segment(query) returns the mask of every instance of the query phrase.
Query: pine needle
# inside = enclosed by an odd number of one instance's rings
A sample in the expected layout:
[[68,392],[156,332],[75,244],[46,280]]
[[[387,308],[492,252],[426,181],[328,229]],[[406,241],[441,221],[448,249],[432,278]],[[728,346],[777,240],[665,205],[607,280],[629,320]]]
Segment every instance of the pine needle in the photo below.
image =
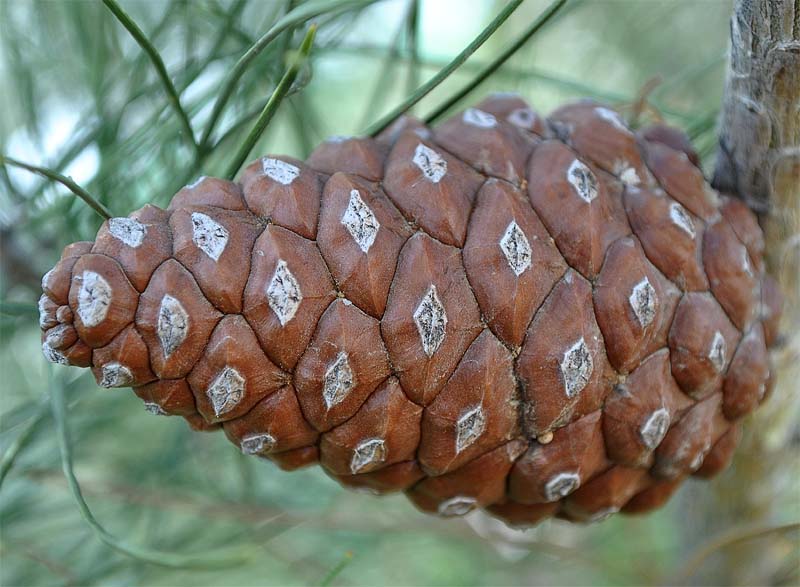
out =
[[226,177],[232,180],[252,149],[267,127],[274,116],[283,100],[290,90],[299,72],[306,62],[310,54],[317,28],[317,25],[311,25],[297,53],[263,109],[253,128],[242,144],[227,171]]
[[482,46],[485,42],[511,15],[519,6],[523,0],[511,0],[489,25],[480,32],[477,37],[448,64],[427,82],[420,87],[399,105],[364,131],[364,135],[375,136],[387,127],[395,120],[415,105],[446,79],[468,59],[476,50]]
[[350,563],[353,559],[353,552],[347,551],[344,555],[341,561],[334,566],[323,579],[320,583],[320,587],[327,587],[331,585],[336,578]]
[[73,194],[82,200],[103,218],[108,219],[112,217],[111,212],[101,203],[69,177],[60,174],[54,171],[44,167],[37,166],[17,160],[7,156],[0,155],[0,165],[8,165],[20,168],[39,175],[53,181],[60,183],[70,190]]
[[[430,114],[424,120],[428,124],[437,120],[455,104],[461,100],[495,72],[512,56],[528,42],[538,31],[554,17],[567,2],[567,0],[555,0],[545,10],[510,46],[491,62],[481,69],[477,75],[458,91],[453,94]],[[571,7],[578,4],[583,0],[573,0]]]
[[167,72],[166,67],[159,53],[144,33],[133,20],[119,5],[115,0],[103,0],[104,3],[147,54],[152,62],[168,96],[169,100],[178,116],[187,139],[197,152],[198,147],[190,121],[180,102],[178,93]]
[[336,14],[355,8],[367,6],[377,0],[319,0],[307,2],[292,10],[276,22],[263,36],[259,38],[235,64],[222,84],[200,142],[200,151],[208,148],[211,135],[220,117],[225,106],[233,94],[237,83],[252,62],[267,46],[284,32],[310,19],[323,14],[329,15]]
[[83,518],[97,538],[113,550],[144,563],[171,568],[188,568],[202,570],[214,570],[230,568],[245,564],[255,556],[254,548],[247,546],[220,549],[209,552],[187,555],[160,551],[127,544],[113,535],[104,528],[95,517],[85,500],[79,482],[74,474],[72,448],[67,419],[67,412],[62,379],[53,376],[52,368],[49,368],[50,380],[50,402],[60,449],[62,469],[73,497]]

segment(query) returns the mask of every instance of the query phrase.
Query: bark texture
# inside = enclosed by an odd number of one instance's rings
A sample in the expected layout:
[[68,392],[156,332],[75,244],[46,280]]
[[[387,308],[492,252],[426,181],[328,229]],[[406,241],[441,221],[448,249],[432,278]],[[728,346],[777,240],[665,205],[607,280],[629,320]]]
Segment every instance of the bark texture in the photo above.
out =
[[[800,369],[800,0],[738,0],[731,21],[731,58],[723,107],[718,155],[713,184],[717,189],[735,194],[758,212],[765,235],[765,265],[774,276],[787,301],[780,329],[782,336],[772,354],[773,369],[769,377],[777,381],[773,397],[764,409],[753,415],[744,430],[741,448],[729,473],[717,485],[718,498],[706,514],[706,524],[729,533],[736,520],[755,525],[771,525],[780,515],[782,497],[796,490],[787,480],[798,474],[795,445],[800,399],[797,389]],[[766,584],[778,582],[787,569],[786,556],[787,542],[778,535],[753,547],[753,543],[745,541],[726,549],[717,566],[731,584]]]

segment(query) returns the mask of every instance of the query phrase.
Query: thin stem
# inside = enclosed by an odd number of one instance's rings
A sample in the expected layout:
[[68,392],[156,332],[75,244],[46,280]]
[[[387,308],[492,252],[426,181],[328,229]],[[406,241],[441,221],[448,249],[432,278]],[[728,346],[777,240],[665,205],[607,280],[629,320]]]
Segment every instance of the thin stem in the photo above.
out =
[[460,53],[454,59],[427,82],[420,87],[403,102],[382,118],[377,121],[366,130],[364,134],[371,136],[375,136],[387,127],[398,117],[407,111],[439,85],[472,55],[511,15],[524,0],[511,0],[490,24]]
[[22,430],[17,436],[0,459],[0,487],[2,487],[5,479],[15,463],[18,456],[32,438],[34,433],[39,425],[49,413],[49,407],[47,401],[40,403],[32,417],[25,424]]
[[409,53],[408,75],[406,80],[407,90],[409,94],[418,86],[420,60],[419,39],[420,0],[411,0],[412,4],[411,13],[407,21],[407,37]]
[[404,30],[408,26],[407,22],[413,16],[414,4],[415,0],[411,0],[405,19],[400,25],[394,35],[389,48],[379,67],[379,72],[376,80],[373,84],[373,89],[367,101],[365,110],[360,122],[359,126],[366,126],[374,116],[374,112],[381,97],[391,86],[390,81],[394,76],[397,58],[400,54],[402,38]]
[[113,216],[109,210],[69,177],[60,174],[47,168],[36,166],[16,160],[7,156],[0,155],[0,164],[21,168],[61,184],[68,188],[72,193],[82,200],[106,220]]
[[104,3],[147,54],[152,62],[168,96],[169,100],[176,112],[189,142],[196,151],[198,147],[190,121],[180,102],[178,93],[167,72],[164,62],[156,49],[144,33],[125,11],[120,7],[116,0],[103,0]]
[[346,11],[354,7],[365,6],[377,0],[320,0],[305,3],[292,10],[281,18],[261,37],[246,51],[233,67],[223,83],[216,100],[200,141],[200,147],[201,151],[208,148],[211,135],[218,121],[225,106],[233,94],[238,81],[255,58],[274,40],[283,32],[321,14],[332,14]]
[[229,179],[233,178],[274,116],[284,98],[291,88],[299,72],[309,57],[317,29],[317,25],[311,25],[297,53],[272,94],[252,129],[238,151],[227,171],[226,175]]
[[96,519],[85,500],[79,483],[74,473],[72,447],[67,420],[67,410],[64,394],[63,382],[59,378],[55,378],[51,368],[50,402],[60,449],[62,468],[70,490],[83,518],[89,525],[92,531],[99,540],[116,551],[146,563],[171,568],[187,568],[220,569],[246,564],[254,553],[250,549],[234,548],[227,551],[217,550],[213,552],[190,555],[183,555],[159,551],[126,544],[108,532]]
[[774,534],[800,530],[800,522],[796,522],[778,526],[750,528],[735,528],[711,540],[705,545],[693,556],[689,560],[675,577],[668,582],[671,584],[681,584],[695,574],[700,568],[706,559],[718,551],[737,543],[751,540]]
[[350,564],[353,558],[353,554],[351,551],[347,551],[344,555],[341,561],[336,564],[327,574],[320,583],[320,587],[327,587],[331,585],[336,577]]
[[[532,37],[566,4],[567,0],[554,0],[547,8],[512,44],[495,59],[479,71],[477,75],[432,112],[425,119],[426,123],[431,123],[438,119],[454,105],[466,96],[496,71],[513,55],[526,44],[528,40]],[[582,0],[576,0],[572,5],[576,5]]]

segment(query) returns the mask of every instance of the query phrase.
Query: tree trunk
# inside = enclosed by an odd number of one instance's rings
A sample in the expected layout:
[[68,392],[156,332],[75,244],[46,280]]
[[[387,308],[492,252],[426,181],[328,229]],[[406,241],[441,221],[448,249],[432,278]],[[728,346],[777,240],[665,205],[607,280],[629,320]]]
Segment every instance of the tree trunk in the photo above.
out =
[[[790,478],[800,473],[794,455],[800,394],[796,391],[800,375],[800,190],[800,0],[737,0],[731,22],[731,55],[722,112],[717,160],[713,183],[717,189],[739,196],[758,212],[766,238],[767,269],[779,280],[786,300],[782,325],[784,343],[773,355],[778,381],[772,397],[745,425],[745,434],[733,468],[717,482],[719,507],[709,514],[717,519],[706,521],[720,530],[740,526],[779,524],[784,516],[796,510],[796,487]],[[716,578],[726,577],[729,584],[779,584],[781,575],[786,572],[787,536],[776,535],[754,542],[739,542],[726,549],[718,564]],[[796,556],[789,541],[789,557]],[[794,501],[795,506],[781,509]]]

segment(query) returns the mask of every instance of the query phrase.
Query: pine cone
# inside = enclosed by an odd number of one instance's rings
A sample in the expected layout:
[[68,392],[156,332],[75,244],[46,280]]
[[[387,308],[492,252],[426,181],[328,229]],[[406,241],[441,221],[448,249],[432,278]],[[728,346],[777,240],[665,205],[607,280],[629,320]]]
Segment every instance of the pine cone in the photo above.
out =
[[739,439],[738,420],[762,402],[771,381],[767,350],[776,340],[781,300],[776,284],[763,272],[763,237],[754,215],[738,200],[719,195],[707,184],[686,136],[661,125],[634,135],[614,110],[586,101],[562,107],[544,120],[516,96],[496,95],[433,129],[403,117],[377,138],[336,138],[318,147],[306,162],[270,155],[247,166],[239,183],[204,177],[179,191],[166,211],[150,206],[102,225],[95,242],[72,243],[44,279],[40,305],[44,355],[51,361],[91,368],[101,387],[132,387],[151,413],[183,416],[194,429],[222,431],[245,453],[271,459],[287,470],[317,462],[344,485],[381,492],[404,491],[421,510],[451,517],[481,507],[513,524],[531,524],[553,515],[579,521],[595,521],[617,511],[642,512],[662,505],[689,474],[708,478],[726,466]]

